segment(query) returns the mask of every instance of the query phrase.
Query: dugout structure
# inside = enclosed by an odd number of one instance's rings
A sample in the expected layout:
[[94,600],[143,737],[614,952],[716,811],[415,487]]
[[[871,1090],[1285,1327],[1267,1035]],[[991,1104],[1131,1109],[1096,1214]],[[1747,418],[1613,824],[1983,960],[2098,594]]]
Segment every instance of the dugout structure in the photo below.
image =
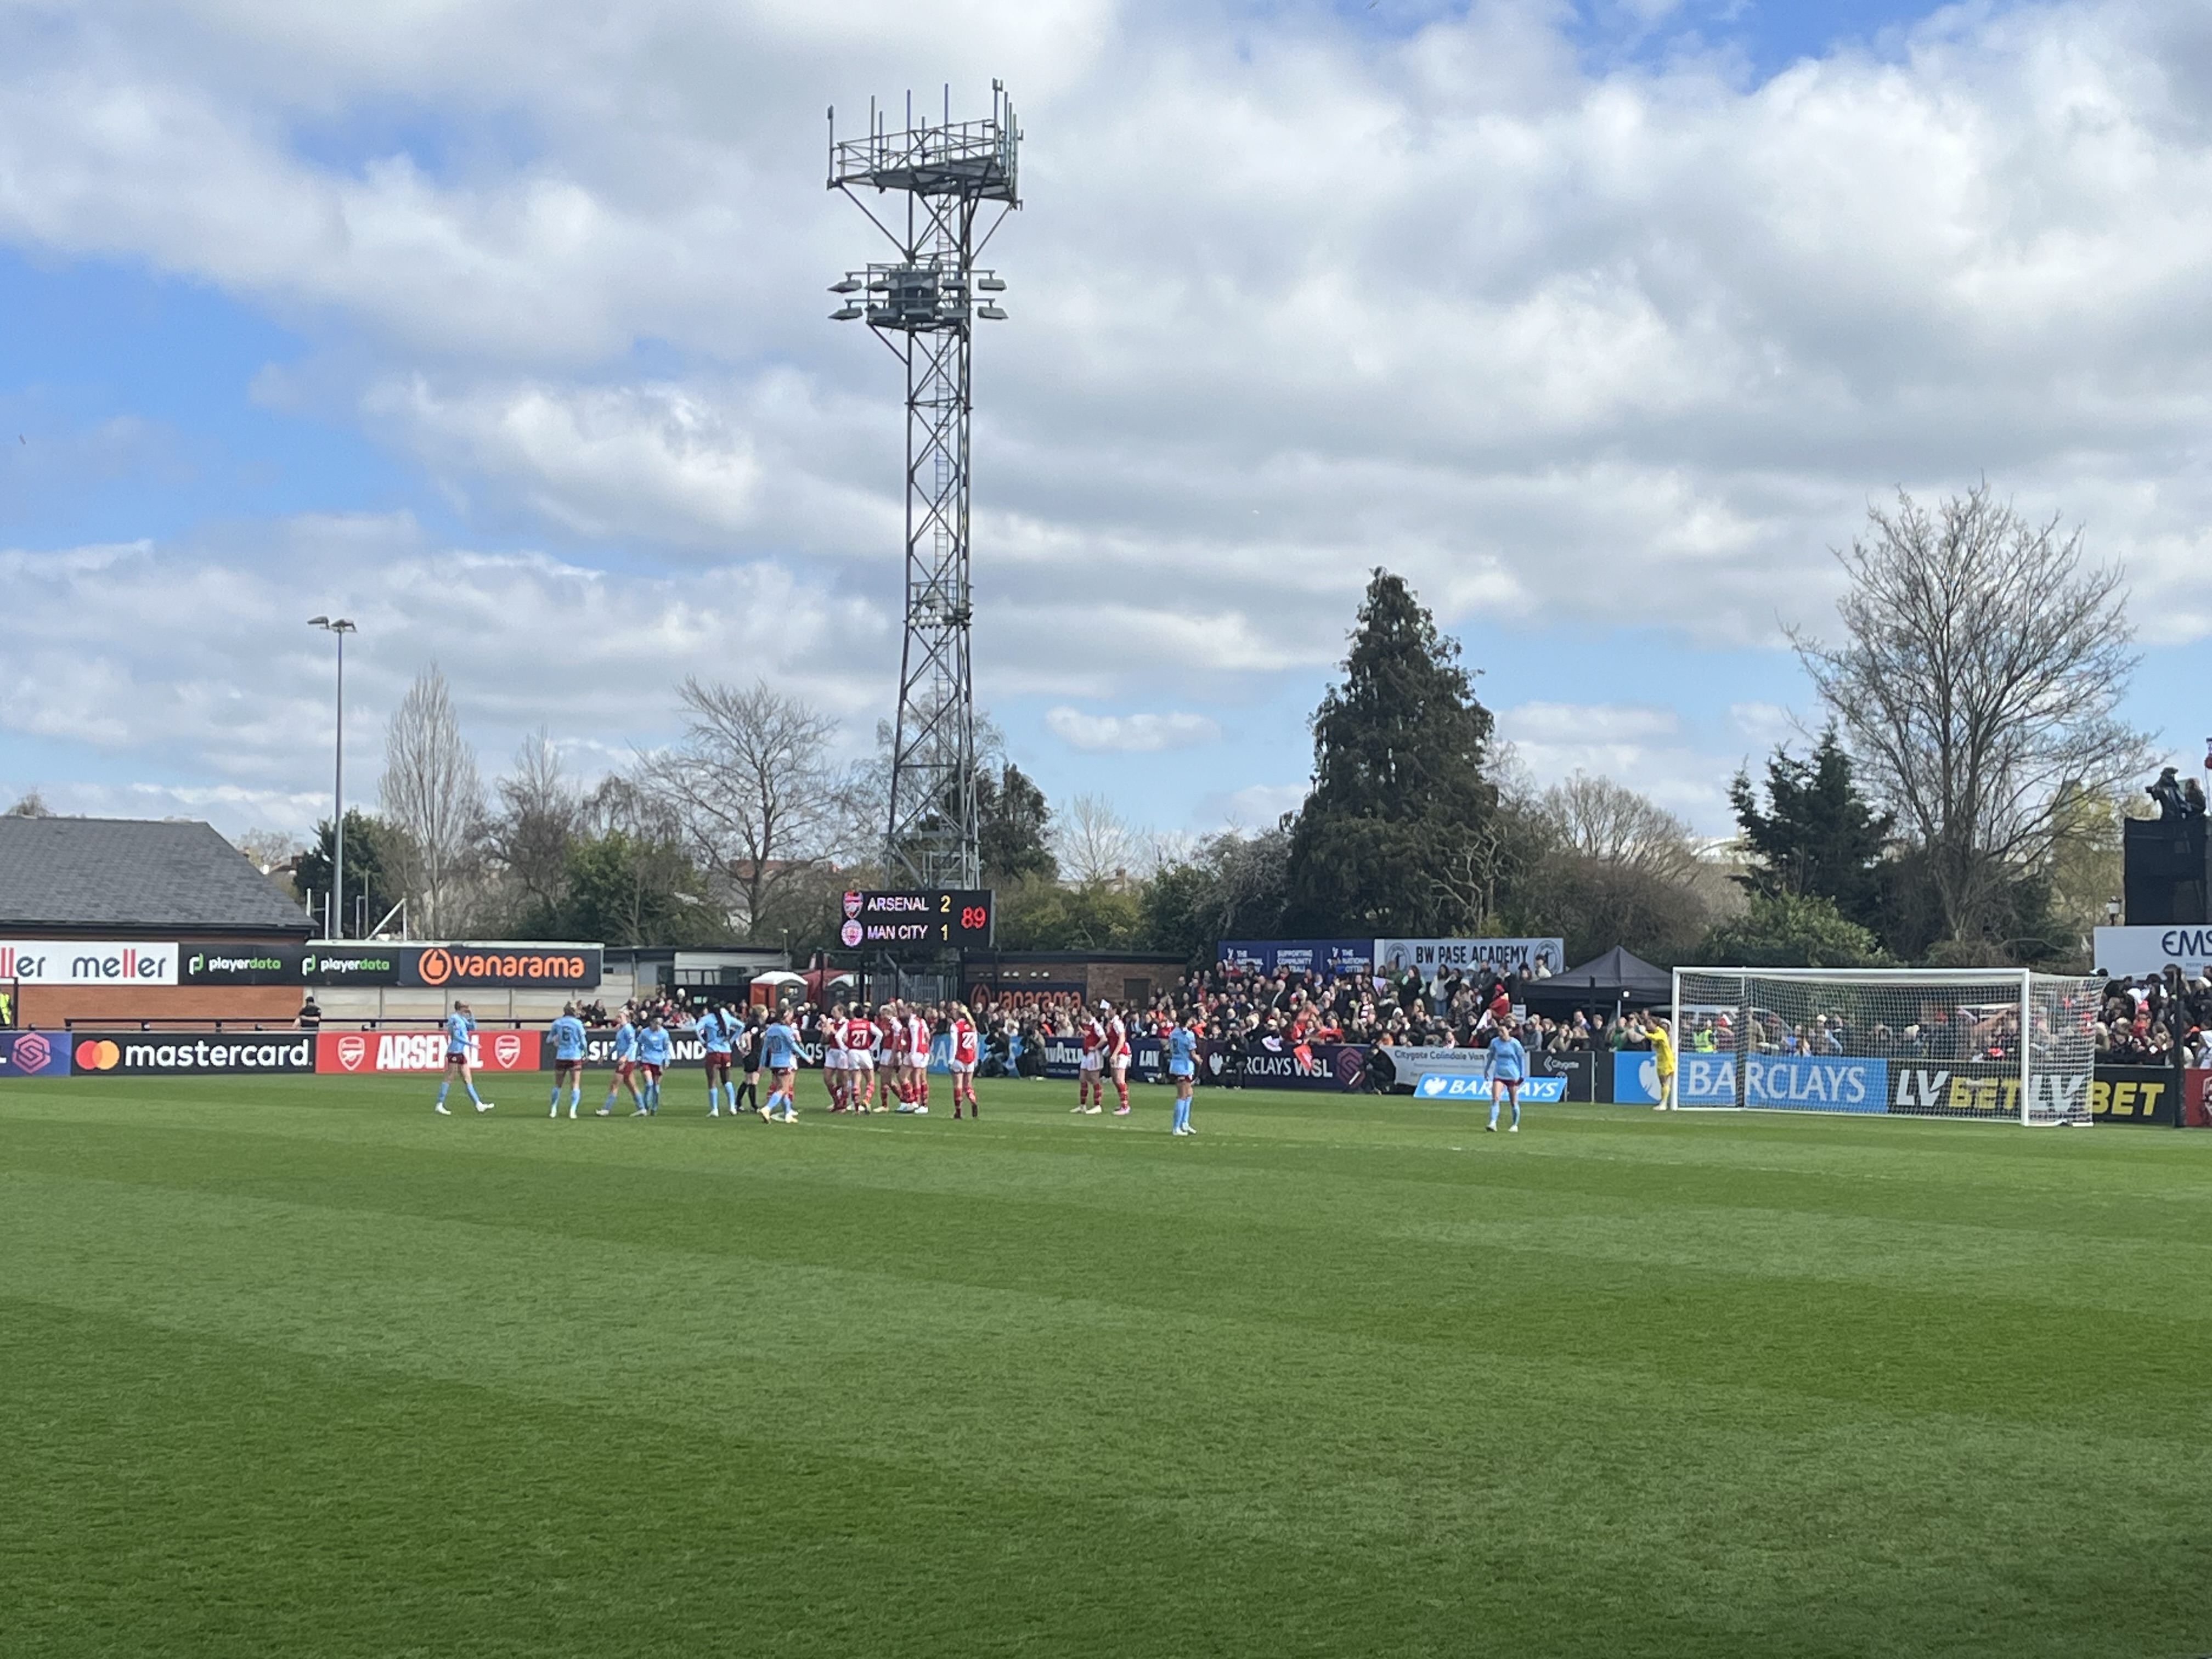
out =
[[1677,1054],[1675,1103],[1683,1109],[1820,1110],[2004,1121],[2029,1125],[2088,1125],[2099,981],[2016,969],[1807,969],[1697,968],[1674,970],[1672,1013]]

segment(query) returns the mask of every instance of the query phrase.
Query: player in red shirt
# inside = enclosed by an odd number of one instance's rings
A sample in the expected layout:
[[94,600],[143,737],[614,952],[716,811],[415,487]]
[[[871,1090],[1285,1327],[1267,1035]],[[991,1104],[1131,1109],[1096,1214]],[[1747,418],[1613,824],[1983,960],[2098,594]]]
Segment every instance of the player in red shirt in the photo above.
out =
[[974,1091],[973,1080],[980,1054],[979,1035],[969,1007],[956,1002],[951,1006],[951,1052],[950,1060],[956,1121],[961,1117],[963,1096],[971,1117],[980,1118],[980,1106]]
[[1104,1093],[1103,1073],[1104,1027],[1096,1014],[1086,1012],[1080,1028],[1081,1052],[1079,1062],[1079,1103],[1073,1113],[1097,1115],[1103,1109]]
[[848,1083],[853,1092],[854,1110],[863,1113],[872,1112],[877,1028],[868,1017],[865,1006],[859,1006],[844,1024],[842,1036],[848,1066]]
[[1103,1046],[1107,1064],[1111,1069],[1117,1096],[1116,1115],[1127,1115],[1130,1110],[1127,1077],[1133,1053],[1126,1023],[1118,1012],[1107,1006],[1103,1029]]
[[909,1044],[909,1066],[913,1075],[917,1112],[926,1114],[928,1108],[928,1081],[933,1019],[932,1010],[917,1008],[910,1012],[908,1030]]
[[843,1041],[846,1011],[843,1004],[834,1005],[819,1025],[823,1044],[823,1082],[830,1099],[830,1110],[834,1113],[849,1109],[849,1074]]

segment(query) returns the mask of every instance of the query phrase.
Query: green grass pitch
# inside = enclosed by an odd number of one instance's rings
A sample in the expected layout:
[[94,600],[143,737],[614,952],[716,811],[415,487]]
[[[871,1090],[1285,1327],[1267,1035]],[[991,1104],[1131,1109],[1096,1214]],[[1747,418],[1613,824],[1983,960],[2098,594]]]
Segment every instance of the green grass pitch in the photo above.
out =
[[434,1118],[423,1080],[17,1082],[0,1099],[0,1650],[31,1655],[942,1655],[2051,1656],[2182,1656],[2212,1647],[2212,1135],[1540,1106],[1520,1136],[1486,1135],[1473,1108],[1286,1094],[1200,1095],[1195,1139],[1168,1136],[1166,1091],[1139,1087],[1133,1119],[1069,1117],[1069,1085],[986,1084],[983,1121],[828,1118],[813,1079],[799,1127],[707,1121],[696,1075],[676,1079],[660,1119],[547,1122],[540,1079],[494,1079],[495,1115]]

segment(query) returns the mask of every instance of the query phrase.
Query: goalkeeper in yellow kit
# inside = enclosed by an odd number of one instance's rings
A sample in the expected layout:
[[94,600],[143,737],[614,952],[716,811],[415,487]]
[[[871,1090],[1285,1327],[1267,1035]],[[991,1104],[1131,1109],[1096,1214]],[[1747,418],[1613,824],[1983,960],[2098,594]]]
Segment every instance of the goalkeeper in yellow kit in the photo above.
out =
[[1675,1105],[1675,1080],[1676,1066],[1674,1041],[1665,1019],[1648,1011],[1642,1015],[1644,1030],[1650,1042],[1656,1079],[1658,1099],[1654,1109],[1664,1111]]

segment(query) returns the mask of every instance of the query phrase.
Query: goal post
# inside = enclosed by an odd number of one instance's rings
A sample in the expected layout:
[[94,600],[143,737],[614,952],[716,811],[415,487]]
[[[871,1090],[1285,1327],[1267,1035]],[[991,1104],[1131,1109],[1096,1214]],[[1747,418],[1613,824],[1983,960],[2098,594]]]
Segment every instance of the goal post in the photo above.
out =
[[2094,1015],[2102,981],[2016,969],[1836,969],[1696,967],[1674,969],[1672,1024],[1677,1061],[1674,1097],[1683,1109],[1818,1110],[2008,1121],[2031,1125],[2089,1124]]

